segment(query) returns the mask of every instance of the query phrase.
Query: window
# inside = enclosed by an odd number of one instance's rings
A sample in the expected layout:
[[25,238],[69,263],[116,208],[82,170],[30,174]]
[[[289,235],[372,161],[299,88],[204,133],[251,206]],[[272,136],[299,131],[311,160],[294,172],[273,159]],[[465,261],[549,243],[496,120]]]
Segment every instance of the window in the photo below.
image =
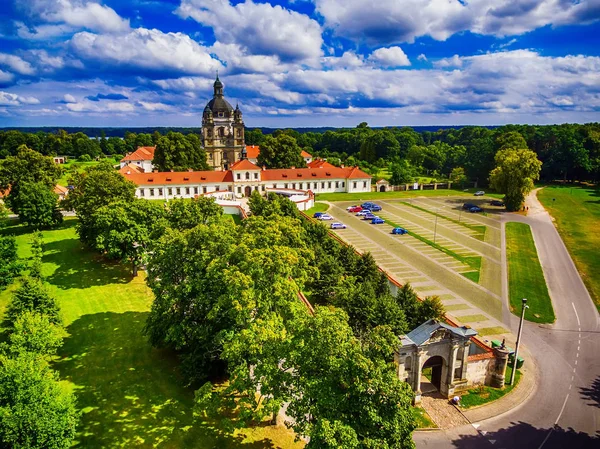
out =
[[265,189],[265,185],[262,185],[262,190],[264,193]]
[[365,180],[363,183],[363,187],[367,188],[365,187],[367,187],[367,183]]
[[241,193],[241,187],[238,186],[237,189],[237,193]]
[[257,180],[258,178],[258,173],[255,172],[254,175],[254,179]]
[[236,173],[236,179],[239,180],[241,179],[241,177],[240,173]]
[[158,189],[158,194],[159,196],[163,196],[163,189],[161,188]]
[[344,188],[345,186],[345,182],[341,182],[341,187]]
[[198,186],[194,187],[194,193],[197,194],[198,194],[198,187],[196,187]]
[[321,184],[321,188],[325,188],[325,184],[323,181]]
[[204,186],[203,189],[203,193],[206,194],[207,192],[207,187]]
[[331,183],[329,180],[328,185],[329,190],[331,187]]
[[234,191],[232,189],[232,186],[228,186],[228,191],[230,192]]
[[212,153],[209,153],[208,156],[210,160],[211,158],[211,161],[213,157]]
[[176,188],[176,193],[177,195],[181,195],[181,190],[178,186],[178,188]]
[[339,181],[336,181],[335,183],[335,187],[338,188],[339,188]]
[[144,197],[144,189],[139,189],[140,197]]
[[189,195],[190,193],[190,188],[188,187],[186,187],[186,194]]
[[[224,129],[225,128],[221,127],[218,129],[218,133],[219,137],[224,137]],[[221,117],[223,116],[222,114],[224,113],[219,113],[219,116]]]
[[292,183],[292,189],[296,190],[294,189],[296,189],[296,184],[294,183]]
[[316,183],[313,183],[313,188],[316,189],[317,189],[318,183],[314,182]]
[[[224,113],[222,112],[218,112],[218,117],[224,117]],[[222,130],[222,128],[219,129]]]
[[357,182],[353,182],[353,188],[356,188],[357,186]]
[[288,188],[288,184],[286,182],[284,185],[285,190],[286,189]]
[[150,189],[149,190],[150,196],[154,196],[154,189],[152,188]]
[[172,196],[173,192],[172,193],[172,188],[168,188],[168,195],[171,196]]
[[220,190],[220,186],[217,185],[215,188],[215,191],[219,191]]
[[245,175],[245,179],[248,180],[250,179],[250,175],[249,172],[246,172]]

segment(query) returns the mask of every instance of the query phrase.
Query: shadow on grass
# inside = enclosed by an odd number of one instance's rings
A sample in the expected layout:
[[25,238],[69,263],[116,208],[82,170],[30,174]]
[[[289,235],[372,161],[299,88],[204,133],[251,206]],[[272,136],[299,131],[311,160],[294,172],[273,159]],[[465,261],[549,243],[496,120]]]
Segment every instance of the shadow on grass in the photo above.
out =
[[590,387],[584,387],[580,388],[580,392],[581,396],[584,400],[589,401],[588,405],[600,408],[600,377],[595,379]]
[[256,449],[277,448],[270,439],[266,438],[245,444],[243,434],[231,435],[220,428],[218,422],[195,422],[192,415],[193,391],[182,386],[184,382],[178,374],[176,357],[171,353],[152,348],[141,334],[148,312],[128,312],[123,314],[105,313],[85,315],[71,324],[67,329],[70,335],[65,341],[54,367],[59,371],[61,378],[74,383],[79,407],[83,412],[80,423],[75,448],[120,448],[143,447],[192,448],[220,448],[227,449],[237,447]]
[[537,428],[525,422],[513,422],[510,427],[501,429],[495,432],[487,432],[484,436],[480,434],[474,435],[462,435],[452,441],[455,448],[462,449],[477,449],[490,447],[521,448],[539,448],[543,444],[543,449],[563,449],[567,448],[578,449],[597,449],[600,445],[600,434],[593,436],[582,432],[578,432],[571,428],[565,429],[558,426],[551,428]]
[[44,249],[43,262],[56,265],[57,267],[53,274],[48,277],[47,281],[61,289],[84,288],[95,286],[119,283],[123,284],[131,281],[132,274],[128,265],[113,261],[106,260],[100,255],[84,247],[77,238],[70,238],[44,243]]

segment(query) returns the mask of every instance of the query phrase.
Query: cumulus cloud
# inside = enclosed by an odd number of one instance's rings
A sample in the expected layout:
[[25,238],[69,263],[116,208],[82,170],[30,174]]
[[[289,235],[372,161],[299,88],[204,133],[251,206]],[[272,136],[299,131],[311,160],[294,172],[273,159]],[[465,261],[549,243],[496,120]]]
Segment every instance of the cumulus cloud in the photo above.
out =
[[227,44],[217,41],[210,49],[219,59],[225,63],[229,72],[247,71],[250,72],[258,73],[288,70],[289,64],[283,63],[277,55],[258,55],[250,54],[247,48],[237,44]]
[[306,15],[267,3],[255,3],[251,0],[233,5],[227,0],[182,0],[176,14],[183,18],[191,18],[206,26],[212,27],[217,40],[224,44],[235,44],[246,48],[249,54],[258,55],[275,55],[285,62],[291,61],[316,62],[322,53],[321,47],[323,43],[320,24]]
[[180,33],[164,33],[160,30],[139,28],[123,35],[102,35],[85,32],[76,33],[70,41],[70,47],[79,58],[98,63],[106,63],[128,68],[141,68],[158,71],[170,71],[182,74],[209,74],[222,67],[220,62],[212,58],[207,49],[191,39],[188,35]]
[[104,113],[108,112],[121,113],[130,113],[135,111],[134,105],[130,103],[120,102],[97,103],[95,102],[77,102],[75,103],[70,103],[66,105],[67,109],[72,112],[82,113],[87,112]]
[[69,94],[65,94],[63,97],[63,101],[66,103],[76,103],[77,101],[73,95]]
[[433,63],[434,67],[441,68],[452,68],[461,67],[463,63],[463,59],[456,54],[453,57],[449,58],[443,58],[438,60]]
[[35,105],[41,103],[37,98],[28,96],[22,96],[4,91],[0,91],[0,106],[12,106],[31,105]]
[[61,23],[72,27],[90,29],[88,30],[113,33],[118,32],[126,32],[129,28],[129,20],[121,18],[112,8],[95,2],[83,0],[32,0],[34,1],[24,2],[21,7],[29,10],[30,14],[50,23]]
[[0,69],[0,86],[4,86],[12,83],[14,79],[14,75],[12,73],[4,71]]
[[352,51],[346,51],[339,57],[330,56],[322,58],[323,65],[326,67],[344,68],[361,67],[364,63],[364,58]]
[[391,67],[410,66],[411,64],[407,56],[404,52],[400,47],[394,46],[395,47],[384,48],[380,48],[374,51],[369,57],[370,61],[374,62],[383,67]]
[[517,35],[548,25],[581,24],[600,20],[600,10],[597,0],[583,0],[576,2],[560,0],[526,0],[522,1],[506,0],[473,0],[466,2],[459,0],[380,0],[374,4],[371,0],[314,0],[317,12],[324,17],[326,26],[331,29],[338,35],[361,41],[387,43],[413,42],[416,37],[429,36],[437,40],[444,40],[456,33],[467,30],[475,33],[498,36]]
[[426,62],[428,60],[425,54],[421,53],[423,54],[419,54],[417,58],[418,61],[424,61]]
[[4,66],[12,71],[22,75],[32,75],[35,73],[35,69],[31,65],[30,63],[17,56],[4,53],[0,53],[0,66]]

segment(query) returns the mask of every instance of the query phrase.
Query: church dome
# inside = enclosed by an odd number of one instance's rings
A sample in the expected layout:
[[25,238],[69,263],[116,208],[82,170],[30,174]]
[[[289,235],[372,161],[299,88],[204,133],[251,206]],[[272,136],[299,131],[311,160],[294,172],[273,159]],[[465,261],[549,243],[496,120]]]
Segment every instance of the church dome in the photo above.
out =
[[229,118],[233,116],[234,109],[228,101],[224,99],[223,92],[223,83],[219,80],[218,73],[217,77],[213,85],[214,89],[214,95],[213,99],[209,101],[205,108],[205,114],[208,110],[212,111],[214,117],[222,117]]

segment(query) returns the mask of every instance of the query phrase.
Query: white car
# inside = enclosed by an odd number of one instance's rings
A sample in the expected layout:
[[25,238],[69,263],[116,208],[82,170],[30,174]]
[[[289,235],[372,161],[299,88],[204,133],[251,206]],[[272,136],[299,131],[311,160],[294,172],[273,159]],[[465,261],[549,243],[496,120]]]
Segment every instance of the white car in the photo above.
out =
[[318,216],[318,220],[324,221],[328,221],[333,220],[333,217],[331,215],[327,214],[324,214],[319,217]]
[[331,230],[332,229],[346,229],[346,225],[343,224],[339,222],[335,222],[330,225]]
[[474,193],[474,196],[484,196],[485,194],[485,192],[483,191],[478,191]]

